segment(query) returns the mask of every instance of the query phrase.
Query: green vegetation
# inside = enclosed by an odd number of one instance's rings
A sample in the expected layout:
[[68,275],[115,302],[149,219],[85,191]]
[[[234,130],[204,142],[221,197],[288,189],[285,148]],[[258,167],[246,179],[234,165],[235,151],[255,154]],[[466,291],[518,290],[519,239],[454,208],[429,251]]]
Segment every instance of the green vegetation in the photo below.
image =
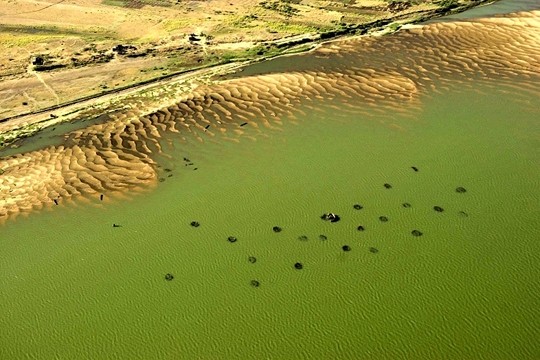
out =
[[146,5],[153,6],[168,7],[172,6],[174,2],[169,0],[102,0],[102,3],[106,5],[115,6],[134,8],[141,8]]
[[234,27],[245,28],[256,27],[253,25],[251,25],[251,22],[258,19],[257,15],[256,15],[251,14],[243,16],[237,17],[231,22]]
[[19,139],[29,137],[35,134],[43,128],[43,124],[35,123],[34,124],[30,124],[20,128],[10,131],[3,133],[0,137],[0,149],[1,149],[13,143]]
[[395,22],[388,25],[388,28],[393,31],[396,31],[400,29],[402,25],[399,23]]
[[6,48],[21,47],[31,44],[39,43],[44,42],[48,42],[65,38],[63,35],[47,35],[39,34],[35,35],[19,34],[12,34],[0,33],[0,42],[1,46]]
[[67,28],[62,28],[54,26],[36,26],[14,25],[0,25],[0,45],[8,47],[14,47],[23,46],[34,43],[45,42],[63,39],[69,37],[78,37],[83,38],[88,41],[97,41],[114,39],[113,34],[102,29],[90,30],[82,30],[66,27]]
[[8,34],[14,36],[39,36],[60,37],[75,36],[87,38],[106,39],[113,39],[113,33],[102,28],[95,27],[91,30],[83,30],[71,27],[71,26],[62,27],[46,25],[33,26],[21,25],[0,25],[0,35]]
[[265,9],[275,11],[285,16],[290,17],[299,13],[299,10],[291,6],[288,1],[264,1],[258,4]]
[[441,0],[436,3],[436,4],[444,8],[450,9],[458,6],[459,5],[458,0]]
[[168,31],[173,31],[185,28],[191,25],[193,23],[188,19],[183,18],[185,19],[170,19],[166,20],[163,22],[164,28]]
[[284,52],[284,49],[281,49],[274,45],[266,44],[260,44],[251,48],[239,50],[229,50],[219,54],[212,56],[207,59],[209,61],[215,61],[219,63],[227,63],[235,61],[247,60],[252,59],[259,57],[271,57],[276,56]]
[[280,22],[274,21],[276,22],[266,22],[267,29],[271,32],[275,32],[287,34],[296,34],[311,33],[319,31],[316,27],[302,24],[297,24],[285,22]]

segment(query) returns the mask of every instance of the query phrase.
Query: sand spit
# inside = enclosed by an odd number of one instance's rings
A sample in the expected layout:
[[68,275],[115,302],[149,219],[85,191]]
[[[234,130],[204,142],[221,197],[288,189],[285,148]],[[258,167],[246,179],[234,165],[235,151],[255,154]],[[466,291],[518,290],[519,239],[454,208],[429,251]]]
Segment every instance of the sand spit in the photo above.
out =
[[[141,117],[135,108],[113,116],[111,121],[68,133],[63,146],[52,147],[0,159],[0,219],[7,219],[17,214],[55,206],[77,198],[99,198],[100,194],[123,194],[156,186],[158,178],[155,155],[163,151],[164,140],[174,134],[182,139],[191,137],[203,143],[219,133],[227,140],[236,141],[242,136],[254,138],[266,129],[278,129],[284,119],[293,121],[309,112],[326,112],[330,109],[362,115],[392,111],[403,113],[414,119],[414,114],[422,109],[422,98],[456,85],[472,87],[477,82],[495,86],[505,86],[528,90],[538,96],[540,77],[540,11],[470,21],[437,23],[405,30],[390,36],[355,39],[331,43],[311,53],[290,59],[290,71],[235,78],[197,87],[193,92],[178,99],[175,104]],[[389,120],[388,128],[400,128]]]
[[3,218],[23,212],[27,212],[53,206],[62,205],[76,197],[94,198],[98,200],[101,194],[111,195],[124,193],[128,190],[142,189],[142,185],[150,185],[156,182],[156,174],[150,162],[119,149],[109,150],[96,148],[92,146],[80,147],[76,145],[68,147],[52,147],[20,155],[14,156],[1,160],[1,166],[4,171],[0,185],[0,214]]

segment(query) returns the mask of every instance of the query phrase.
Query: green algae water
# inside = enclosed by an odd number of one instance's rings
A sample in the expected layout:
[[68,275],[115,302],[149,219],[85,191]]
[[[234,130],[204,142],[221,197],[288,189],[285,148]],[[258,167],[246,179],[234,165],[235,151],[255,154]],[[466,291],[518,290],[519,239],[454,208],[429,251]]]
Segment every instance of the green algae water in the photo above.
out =
[[[540,268],[538,189],[540,184],[538,108],[523,105],[530,95],[482,88],[471,90],[451,90],[423,101],[423,109],[413,120],[390,113],[374,116],[340,115],[330,108],[294,121],[283,120],[283,127],[231,142],[174,142],[159,161],[164,169],[157,190],[120,201],[61,207],[6,223],[0,234],[0,359],[234,359],[239,358],[314,359],[533,359],[538,358]],[[331,223],[319,219],[323,212],[339,213],[342,221]],[[420,230],[423,236],[412,236],[412,230]],[[170,273],[175,277],[171,282],[163,278]],[[456,192],[456,187],[465,187],[466,193]]]

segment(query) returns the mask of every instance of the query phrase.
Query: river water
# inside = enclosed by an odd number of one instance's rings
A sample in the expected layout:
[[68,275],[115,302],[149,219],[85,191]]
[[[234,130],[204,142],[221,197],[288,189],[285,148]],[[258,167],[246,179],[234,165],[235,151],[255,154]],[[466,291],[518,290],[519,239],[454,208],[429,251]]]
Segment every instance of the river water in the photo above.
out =
[[467,19],[485,17],[495,15],[499,15],[522,11],[540,10],[540,3],[536,0],[499,0],[491,4],[474,8],[465,12],[452,15],[445,17],[444,20]]
[[[256,78],[262,73],[278,75],[276,88],[286,94],[271,98],[255,122],[239,108],[231,117],[250,123],[214,133],[201,127],[190,128],[189,137],[167,132],[161,140],[162,153],[152,156],[159,180],[142,194],[80,200],[6,221],[0,232],[0,359],[137,359],[229,359],[246,358],[305,359],[536,359],[540,353],[538,342],[540,320],[539,213],[540,157],[537,73],[510,62],[504,66],[478,56],[478,70],[467,72],[448,56],[428,58],[423,52],[433,53],[430,41],[423,51],[420,35],[444,43],[443,35],[403,33],[398,41],[388,37],[328,44],[318,52],[256,65],[233,77],[227,88],[250,89],[228,100],[256,93],[261,102],[267,99],[258,85],[275,81],[276,77]],[[302,97],[290,90],[298,80],[304,90],[313,71],[325,90]],[[378,49],[397,46],[415,47],[411,56],[391,52],[382,55]],[[336,212],[342,219],[334,224],[319,218],[325,212]],[[365,67],[380,80],[377,87],[363,77]],[[210,116],[203,108],[201,118]]]

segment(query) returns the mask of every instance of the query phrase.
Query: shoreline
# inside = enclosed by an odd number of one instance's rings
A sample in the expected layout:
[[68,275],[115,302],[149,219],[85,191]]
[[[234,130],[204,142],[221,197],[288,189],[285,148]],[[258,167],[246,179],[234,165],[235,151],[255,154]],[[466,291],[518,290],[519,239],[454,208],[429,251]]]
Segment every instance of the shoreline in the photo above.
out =
[[382,19],[367,23],[344,26],[341,30],[311,34],[302,34],[279,39],[266,43],[277,47],[280,51],[276,54],[221,62],[183,70],[145,80],[138,83],[83,97],[28,113],[14,115],[0,120],[0,151],[8,147],[17,148],[17,141],[34,135],[45,128],[60,124],[88,118],[104,117],[130,106],[124,102],[136,100],[149,94],[156,98],[160,98],[165,100],[154,100],[138,111],[137,115],[142,116],[172,104],[171,100],[188,93],[203,84],[209,84],[217,82],[213,78],[235,73],[249,65],[282,57],[311,52],[327,43],[360,37],[388,35],[398,31],[403,27],[407,28],[426,21],[466,11],[470,9],[491,4],[499,0],[480,0],[476,2],[456,7],[450,6]]
[[[65,124],[44,131],[29,139],[18,141],[14,147],[5,149],[1,160],[0,193],[0,216],[11,216],[57,205],[62,198],[67,201],[92,198],[105,194],[120,198],[131,192],[153,188],[172,174],[168,159],[185,156],[183,166],[195,165],[188,159],[197,157],[188,144],[215,143],[220,139],[233,143],[266,137],[266,130],[280,130],[287,121],[296,124],[320,112],[354,114],[355,118],[371,118],[390,130],[402,132],[409,121],[414,121],[425,109],[425,100],[445,94],[450,90],[482,87],[482,91],[495,87],[502,93],[519,89],[525,90],[524,106],[537,91],[533,86],[538,76],[538,43],[536,35],[539,25],[539,10],[471,21],[455,22],[442,21],[390,36],[345,39],[296,58],[285,58],[243,67],[255,60],[209,68],[171,79],[120,95],[114,93],[109,99],[89,100],[88,104],[73,105],[62,118],[47,119],[48,124],[38,124],[43,127],[65,120]],[[242,69],[240,73],[215,78],[221,74],[229,74]],[[72,124],[65,119],[79,119]],[[496,46],[500,52],[491,51]]]

